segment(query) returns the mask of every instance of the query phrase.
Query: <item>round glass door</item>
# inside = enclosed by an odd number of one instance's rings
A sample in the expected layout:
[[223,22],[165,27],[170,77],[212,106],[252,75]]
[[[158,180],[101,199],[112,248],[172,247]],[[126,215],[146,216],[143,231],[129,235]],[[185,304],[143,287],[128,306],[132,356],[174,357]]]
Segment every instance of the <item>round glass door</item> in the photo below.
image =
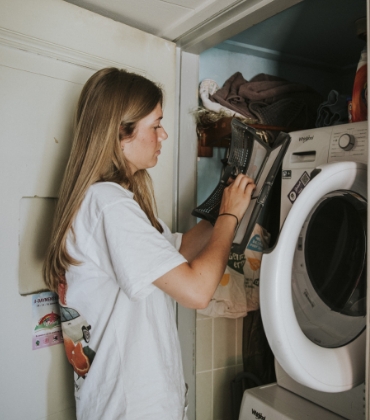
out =
[[316,344],[323,347],[332,348],[343,346],[355,339],[364,330],[366,323],[366,257],[367,201],[357,194],[347,191],[337,191],[326,195],[316,204],[306,219],[300,233],[295,252],[292,273],[292,285],[294,309],[300,326],[305,335]]

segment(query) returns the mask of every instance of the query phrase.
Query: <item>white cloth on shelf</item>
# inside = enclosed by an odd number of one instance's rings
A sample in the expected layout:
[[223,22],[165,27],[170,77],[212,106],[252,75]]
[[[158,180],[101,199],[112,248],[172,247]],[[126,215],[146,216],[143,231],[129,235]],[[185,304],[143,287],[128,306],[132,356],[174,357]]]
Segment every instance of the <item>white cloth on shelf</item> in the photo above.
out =
[[215,81],[211,79],[205,79],[200,83],[199,90],[199,94],[203,104],[204,108],[217,113],[222,112],[230,116],[240,117],[241,119],[246,117],[216,102],[214,102],[209,99],[210,95],[213,95],[220,88]]

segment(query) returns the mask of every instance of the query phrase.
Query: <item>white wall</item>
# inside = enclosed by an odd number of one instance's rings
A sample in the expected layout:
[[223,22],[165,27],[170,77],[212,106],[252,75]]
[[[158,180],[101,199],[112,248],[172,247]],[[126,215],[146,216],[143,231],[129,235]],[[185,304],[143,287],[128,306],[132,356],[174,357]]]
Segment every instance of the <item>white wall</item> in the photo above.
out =
[[115,66],[138,72],[163,85],[166,92],[164,125],[169,135],[159,163],[152,172],[160,217],[171,226],[173,205],[175,130],[174,124],[176,51],[175,44],[107,19],[60,0],[0,0],[0,140],[1,144],[0,165],[3,175],[0,179],[0,192],[2,199],[0,226],[0,274],[1,282],[0,305],[3,317],[0,329],[2,339],[0,343],[0,418],[8,420],[71,420],[75,418],[73,372],[66,358],[63,344],[32,350],[32,334],[35,327],[32,309],[32,295],[23,296],[19,292],[19,268],[20,252],[28,252],[26,260],[31,266],[24,281],[30,284],[33,279],[36,285],[26,293],[35,293],[42,281],[41,267],[43,256],[36,237],[25,246],[19,244],[26,226],[35,226],[43,214],[32,215],[26,202],[38,196],[42,202],[57,197],[60,184],[71,145],[72,118],[80,90],[87,79],[97,70],[104,67]]
[[242,73],[245,79],[249,80],[254,76],[260,73],[264,73],[278,76],[293,82],[300,82],[312,87],[325,97],[331,89],[335,89],[344,94],[351,93],[352,85],[354,74],[354,70],[347,71],[340,74],[333,73],[323,68],[317,68],[299,65],[293,62],[272,60],[261,57],[245,54],[232,50],[230,45],[226,43],[222,43],[216,48],[209,49],[200,55],[200,81],[206,78],[210,78],[214,80],[221,86],[233,74],[238,71]]

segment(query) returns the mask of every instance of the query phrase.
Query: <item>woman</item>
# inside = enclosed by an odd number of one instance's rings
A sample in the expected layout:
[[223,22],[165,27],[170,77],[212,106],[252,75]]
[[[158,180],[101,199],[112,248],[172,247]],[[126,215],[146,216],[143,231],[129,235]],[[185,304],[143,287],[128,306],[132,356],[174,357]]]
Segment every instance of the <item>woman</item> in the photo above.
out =
[[146,169],[156,165],[163,142],[168,136],[161,124],[163,95],[159,87],[144,77],[121,70],[111,68],[99,71],[89,79],[83,89],[78,103],[75,121],[75,135],[58,202],[51,241],[44,267],[44,279],[49,288],[59,294],[63,332],[66,354],[75,371],[75,393],[78,419],[179,420],[186,418],[185,388],[180,351],[171,298],[188,308],[203,308],[207,306],[224,272],[235,229],[248,206],[254,185],[247,176],[239,175],[231,185],[225,189],[219,217],[213,229],[208,222],[203,221],[183,236],[171,233],[168,227],[155,216],[155,205],[151,181]]

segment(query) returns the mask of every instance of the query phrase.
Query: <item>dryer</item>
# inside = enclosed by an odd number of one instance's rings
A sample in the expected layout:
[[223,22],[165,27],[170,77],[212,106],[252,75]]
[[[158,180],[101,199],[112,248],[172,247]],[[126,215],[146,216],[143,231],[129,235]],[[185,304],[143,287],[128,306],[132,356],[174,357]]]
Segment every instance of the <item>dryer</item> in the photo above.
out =
[[362,122],[290,133],[291,143],[283,161],[282,172],[280,234],[276,245],[271,252],[263,255],[260,277],[260,301],[262,318],[267,338],[276,360],[278,385],[336,413],[345,418],[358,420],[364,418],[363,399],[365,366],[367,211],[367,172],[368,138],[367,122]]

